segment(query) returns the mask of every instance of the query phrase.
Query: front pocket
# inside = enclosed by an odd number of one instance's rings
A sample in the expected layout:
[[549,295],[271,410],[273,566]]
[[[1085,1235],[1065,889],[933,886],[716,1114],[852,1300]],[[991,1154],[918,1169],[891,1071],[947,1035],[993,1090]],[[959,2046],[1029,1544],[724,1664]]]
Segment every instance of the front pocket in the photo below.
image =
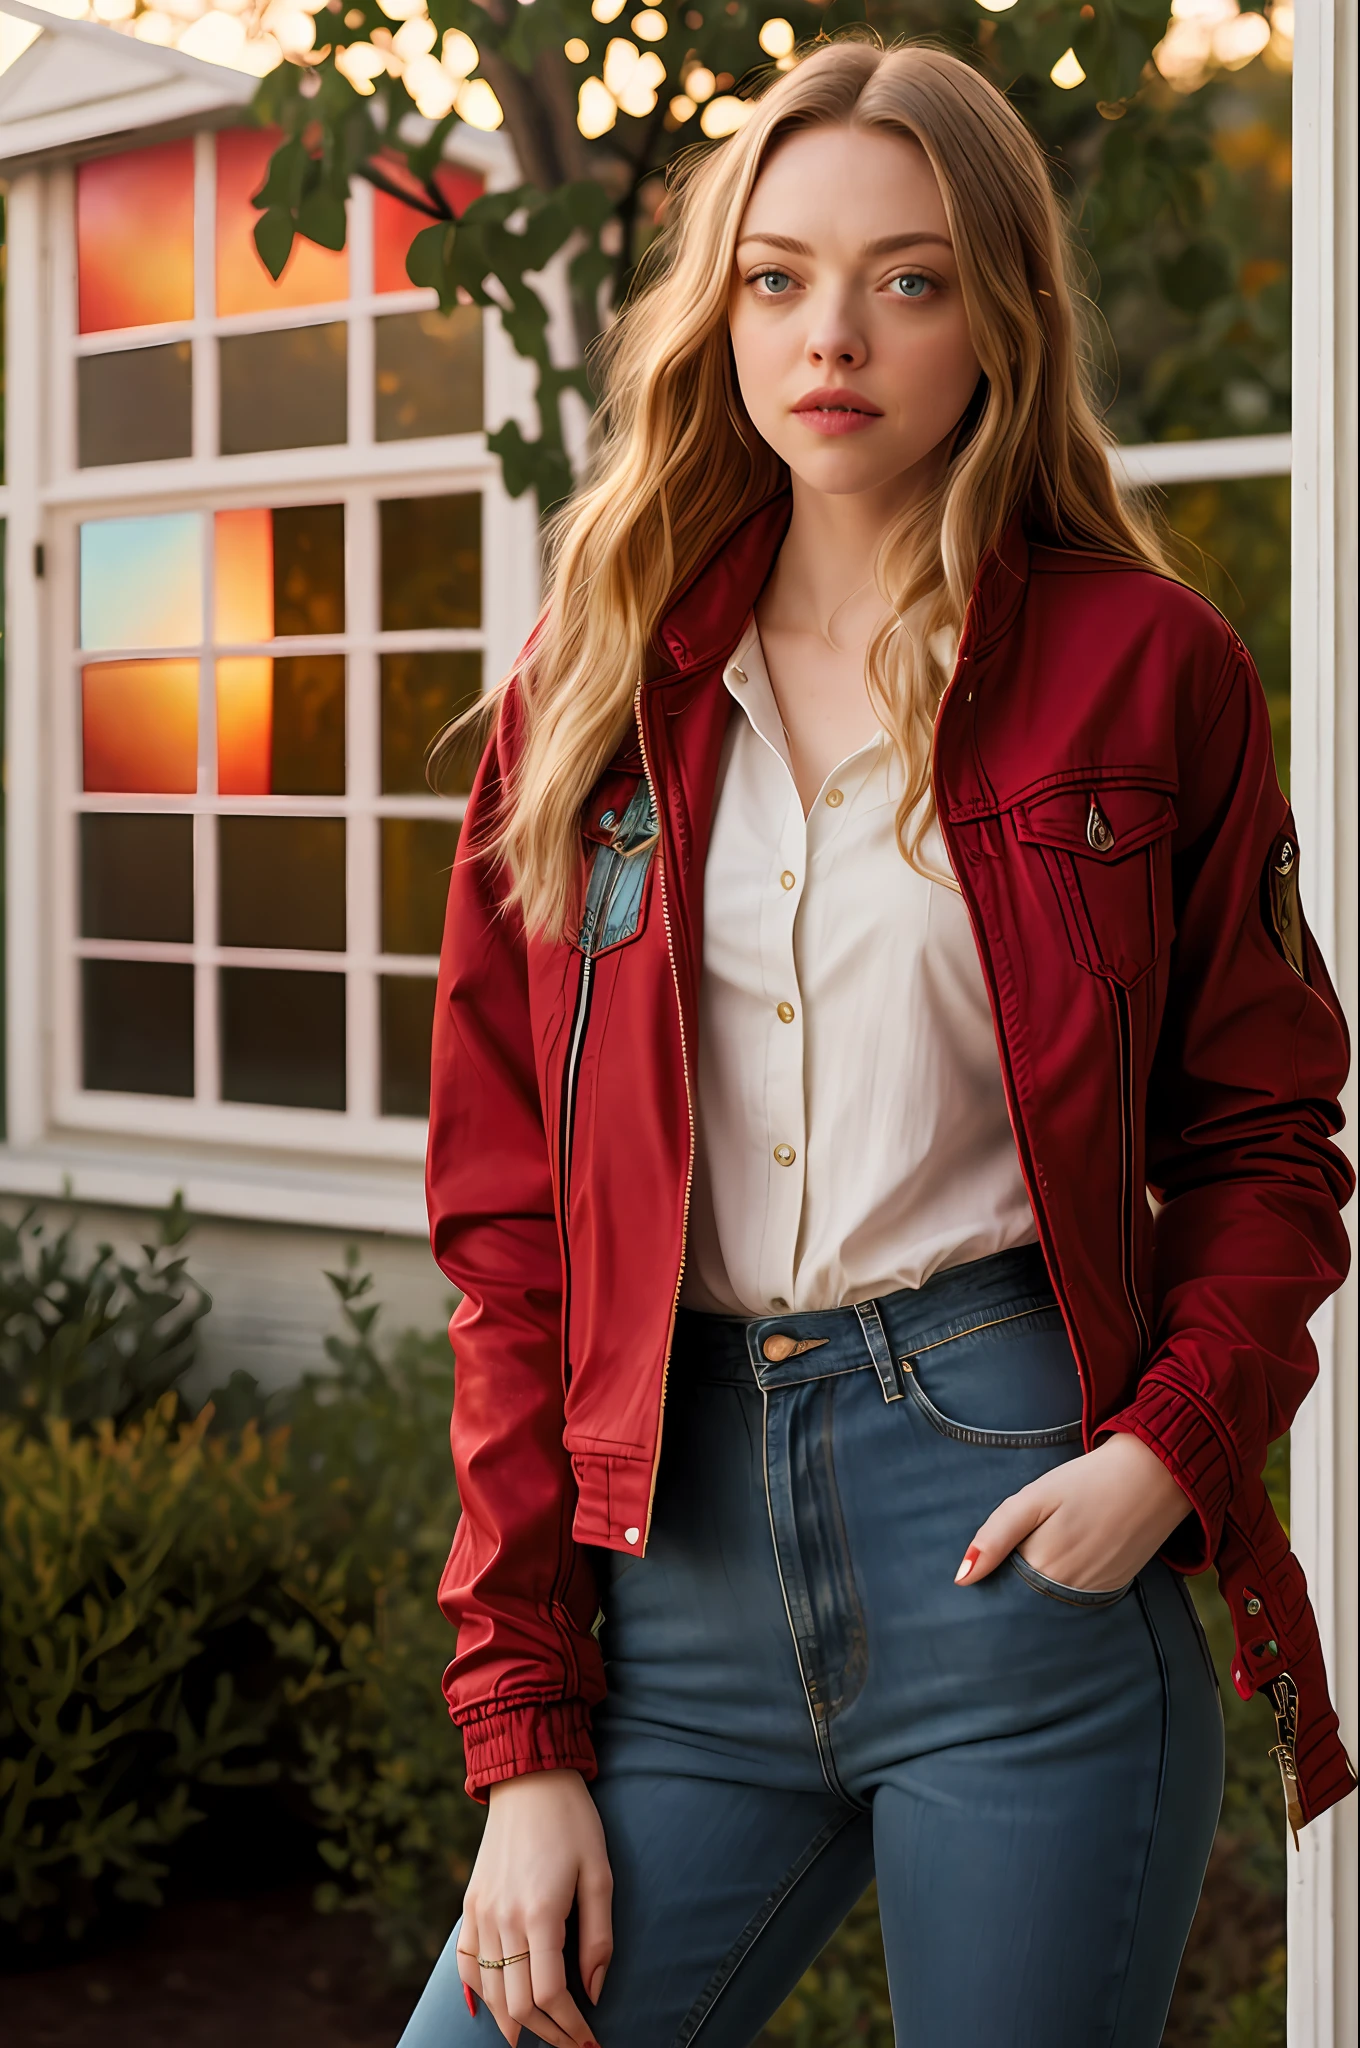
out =
[[943,1413],[927,1395],[915,1371],[912,1358],[904,1358],[899,1363],[906,1389],[923,1415],[939,1433],[958,1442],[980,1446],[1012,1449],[1051,1448],[1081,1442],[1082,1424],[1080,1418],[1070,1423],[1034,1429],[988,1429],[957,1421]]
[[1084,1608],[1100,1608],[1112,1606],[1124,1598],[1134,1583],[1133,1579],[1118,1588],[1107,1590],[1091,1590],[1072,1587],[1051,1579],[1028,1563],[1017,1550],[1010,1553],[1008,1561],[1019,1577],[1032,1589],[1050,1599],[1069,1606]]
[[1101,787],[1055,790],[1016,807],[1012,816],[1017,839],[1034,848],[1046,866],[1075,958],[1084,969],[1130,987],[1142,978],[1169,944],[1173,933],[1170,848],[1177,821],[1174,807],[1166,791],[1144,787]]

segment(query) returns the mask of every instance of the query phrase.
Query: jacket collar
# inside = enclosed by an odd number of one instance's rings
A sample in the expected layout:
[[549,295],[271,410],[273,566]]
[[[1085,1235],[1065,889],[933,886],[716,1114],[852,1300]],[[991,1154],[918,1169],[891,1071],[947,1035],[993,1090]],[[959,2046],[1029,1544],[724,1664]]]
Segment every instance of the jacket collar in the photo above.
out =
[[[770,573],[788,527],[791,511],[791,492],[785,487],[757,506],[717,543],[712,553],[674,597],[657,630],[648,681],[664,684],[671,675],[729,656]],[[967,631],[968,651],[976,656],[1006,632],[1021,607],[1029,576],[1029,548],[1021,512],[1014,512],[997,543],[983,557],[975,583]]]

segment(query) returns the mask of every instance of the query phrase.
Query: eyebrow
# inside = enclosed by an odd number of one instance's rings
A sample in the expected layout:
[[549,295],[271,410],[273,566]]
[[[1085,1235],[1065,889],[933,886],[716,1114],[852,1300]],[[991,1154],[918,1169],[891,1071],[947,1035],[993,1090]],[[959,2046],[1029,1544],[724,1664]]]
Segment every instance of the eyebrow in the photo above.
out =
[[[915,231],[886,236],[863,245],[860,254],[867,256],[876,256],[889,254],[925,243],[933,243],[946,248],[953,248],[948,237],[929,231]],[[740,237],[737,247],[756,241],[798,255],[809,255],[813,252],[806,243],[794,238],[770,232],[753,231]]]

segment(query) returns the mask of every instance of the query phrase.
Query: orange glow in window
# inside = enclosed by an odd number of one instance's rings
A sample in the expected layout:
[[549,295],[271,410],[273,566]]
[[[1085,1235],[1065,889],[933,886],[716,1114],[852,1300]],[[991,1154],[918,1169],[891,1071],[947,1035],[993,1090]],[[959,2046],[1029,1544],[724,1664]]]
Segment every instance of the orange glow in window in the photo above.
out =
[[194,310],[193,235],[193,144],[187,138],[85,162],[77,168],[77,251],[80,331],[84,333],[191,319]]
[[235,796],[272,794],[273,690],[273,660],[269,657],[238,657],[219,660],[216,665],[218,783],[219,793]]
[[[412,290],[405,266],[406,255],[416,234],[432,224],[428,215],[377,189],[374,202],[374,290],[379,294]],[[461,215],[468,204],[485,190],[482,174],[458,165],[444,164],[437,171],[436,183],[456,215]],[[395,160],[383,159],[380,167],[393,183],[411,185],[412,191],[418,190],[403,166]]]
[[297,237],[280,281],[273,282],[256,249],[252,233],[260,215],[250,201],[263,184],[269,160],[282,137],[279,130],[251,128],[222,130],[217,139],[216,256],[217,313],[223,316],[335,302],[348,296],[348,252],[331,251]]
[[82,670],[83,720],[83,786],[86,792],[166,793],[193,794],[197,785],[198,663],[190,659],[114,661],[89,665]]
[[215,642],[226,645],[271,640],[274,636],[273,513],[268,507],[217,512],[215,516]]

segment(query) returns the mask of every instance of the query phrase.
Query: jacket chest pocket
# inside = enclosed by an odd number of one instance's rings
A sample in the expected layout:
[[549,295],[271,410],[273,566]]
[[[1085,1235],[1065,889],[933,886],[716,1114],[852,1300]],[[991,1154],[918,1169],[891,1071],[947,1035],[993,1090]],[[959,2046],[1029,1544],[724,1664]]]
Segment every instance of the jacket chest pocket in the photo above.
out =
[[1013,815],[1017,838],[1043,860],[1056,894],[1063,921],[1079,966],[1128,987],[1140,981],[1171,941],[1174,926],[1171,886],[1171,840],[1177,823],[1173,803],[1165,791],[1135,786],[1062,789],[1015,807]]

